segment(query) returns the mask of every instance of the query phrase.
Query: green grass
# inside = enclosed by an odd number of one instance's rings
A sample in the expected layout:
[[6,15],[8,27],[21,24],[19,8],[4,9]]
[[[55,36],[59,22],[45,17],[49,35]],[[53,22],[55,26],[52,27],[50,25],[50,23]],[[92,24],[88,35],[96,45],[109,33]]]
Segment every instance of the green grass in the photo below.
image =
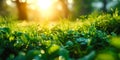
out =
[[[119,60],[120,58],[120,50],[119,52],[120,46],[119,40],[120,42],[119,34],[120,36],[120,16],[116,13],[112,14],[99,14],[95,13],[88,16],[83,16],[79,18],[74,21],[69,21],[69,19],[61,19],[58,23],[54,24],[47,22],[49,23],[42,23],[44,24],[39,23],[23,22],[15,21],[9,18],[3,19],[4,18],[0,18],[0,60],[33,60],[31,59],[38,60],[74,60],[78,59],[81,60],[106,60],[110,59],[113,60]],[[108,57],[103,57],[106,56]]]

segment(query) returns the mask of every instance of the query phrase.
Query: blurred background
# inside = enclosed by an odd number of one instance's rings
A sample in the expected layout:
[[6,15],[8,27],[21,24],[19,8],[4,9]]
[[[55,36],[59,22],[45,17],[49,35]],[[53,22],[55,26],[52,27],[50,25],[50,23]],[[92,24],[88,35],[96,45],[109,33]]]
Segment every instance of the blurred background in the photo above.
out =
[[48,20],[46,19],[52,20],[56,20],[60,18],[66,18],[70,17],[73,18],[77,18],[82,15],[87,15],[92,13],[96,11],[99,12],[111,13],[113,10],[118,9],[119,12],[120,8],[120,0],[0,0],[0,16],[2,17],[6,17],[10,16],[16,18],[20,20],[46,20],[44,19]]

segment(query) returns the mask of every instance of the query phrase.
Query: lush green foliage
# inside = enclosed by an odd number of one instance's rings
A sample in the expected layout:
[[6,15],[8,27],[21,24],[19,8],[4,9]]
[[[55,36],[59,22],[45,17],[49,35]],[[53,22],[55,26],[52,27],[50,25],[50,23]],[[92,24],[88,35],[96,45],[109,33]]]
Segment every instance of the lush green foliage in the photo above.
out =
[[56,25],[50,25],[46,24],[42,26],[43,25],[37,24],[33,24],[27,23],[27,25],[21,25],[24,24],[17,21],[13,22],[12,22],[5,19],[0,19],[0,60],[6,60],[4,59],[11,60],[33,60],[31,59],[38,60],[73,60],[77,59],[82,60],[94,60],[92,59],[99,60],[119,60],[120,58],[120,50],[119,52],[120,46],[120,39],[118,35],[120,34],[120,17],[117,13],[117,12],[112,15],[108,14],[99,14],[101,15],[95,13],[88,16],[82,16],[79,18],[78,18],[76,22],[71,22],[66,19],[65,19]]

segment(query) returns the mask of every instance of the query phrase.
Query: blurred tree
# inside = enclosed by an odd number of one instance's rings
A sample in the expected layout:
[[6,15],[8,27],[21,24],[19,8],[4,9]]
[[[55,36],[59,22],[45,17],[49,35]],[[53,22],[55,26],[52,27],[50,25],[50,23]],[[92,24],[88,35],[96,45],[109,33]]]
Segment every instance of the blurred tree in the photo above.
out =
[[91,13],[92,9],[91,3],[92,5],[93,0],[92,1],[90,0],[73,0],[74,2],[73,6],[74,12],[73,10],[73,15],[77,17],[80,15],[83,15]]
[[117,3],[114,8],[115,10],[117,8],[120,12],[120,0],[117,0]]
[[108,12],[107,7],[108,4],[114,0],[98,0],[101,1],[103,4],[102,11],[104,12]]
[[107,12],[107,0],[102,0],[103,4],[103,9],[102,7],[103,12]]
[[63,8],[63,15],[64,17],[68,17],[69,11],[67,4],[67,0],[59,0],[60,3]]
[[4,16],[8,15],[7,7],[6,2],[6,0],[0,0],[0,16],[6,17]]
[[18,19],[21,20],[28,20],[27,11],[27,0],[13,0],[11,1],[15,2],[18,10]]
[[66,17],[67,18],[69,14],[69,8],[68,10],[67,0],[58,0],[53,4],[53,8],[57,14],[61,15],[57,17]]

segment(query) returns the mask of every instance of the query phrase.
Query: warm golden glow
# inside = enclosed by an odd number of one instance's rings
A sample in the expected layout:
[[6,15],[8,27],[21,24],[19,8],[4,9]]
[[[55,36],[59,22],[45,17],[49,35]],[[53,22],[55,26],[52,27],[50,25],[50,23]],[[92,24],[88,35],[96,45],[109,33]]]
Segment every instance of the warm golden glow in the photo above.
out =
[[37,3],[38,7],[40,7],[40,9],[45,10],[49,8],[52,4],[52,0],[38,0]]
[[[30,12],[28,14],[28,18],[31,20],[45,20],[43,21],[48,20],[56,20],[61,17],[62,17],[63,14],[64,16],[64,7],[61,2],[60,0],[18,0],[21,2],[27,2],[27,12]],[[15,4],[12,2],[10,2],[14,0],[6,0],[6,3],[9,5]],[[72,0],[69,0],[70,3]]]
[[68,4],[69,2],[70,4],[73,3],[73,0],[68,0]]
[[6,4],[9,6],[16,6],[11,2],[15,0],[10,1],[12,0],[6,0]]

